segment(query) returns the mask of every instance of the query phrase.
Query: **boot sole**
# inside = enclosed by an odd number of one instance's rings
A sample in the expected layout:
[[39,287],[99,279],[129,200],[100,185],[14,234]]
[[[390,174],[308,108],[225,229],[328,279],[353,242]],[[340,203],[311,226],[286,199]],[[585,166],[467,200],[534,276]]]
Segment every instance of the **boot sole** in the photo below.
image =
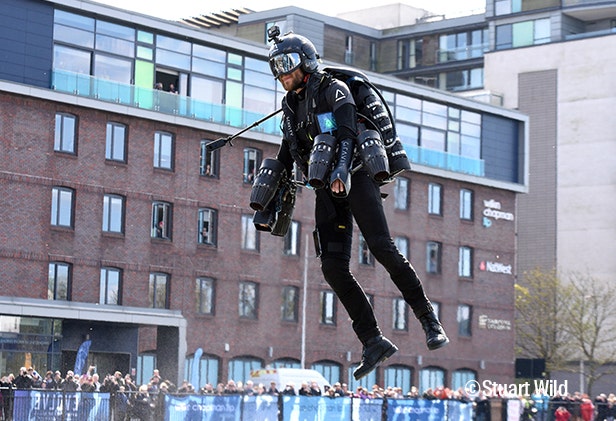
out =
[[359,380],[364,377],[370,373],[375,369],[382,363],[398,351],[398,347],[396,345],[392,344],[392,346],[386,350],[377,362],[373,365],[371,369],[367,371],[360,376],[355,376],[355,373],[354,376],[355,380]]
[[450,342],[448,338],[444,341],[433,345],[428,347],[429,350],[434,350],[439,349],[443,347],[449,343]]

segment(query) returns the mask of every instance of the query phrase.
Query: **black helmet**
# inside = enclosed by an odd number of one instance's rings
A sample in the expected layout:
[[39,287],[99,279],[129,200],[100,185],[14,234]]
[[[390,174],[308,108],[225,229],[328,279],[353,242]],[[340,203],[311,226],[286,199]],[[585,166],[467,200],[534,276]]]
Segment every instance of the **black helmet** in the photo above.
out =
[[273,26],[268,30],[269,40],[274,42],[269,51],[269,62],[272,73],[276,78],[283,74],[287,74],[292,72],[301,66],[302,70],[307,73],[315,73],[318,69],[319,56],[313,43],[305,37],[289,32],[282,36],[279,36],[280,32],[278,26]]

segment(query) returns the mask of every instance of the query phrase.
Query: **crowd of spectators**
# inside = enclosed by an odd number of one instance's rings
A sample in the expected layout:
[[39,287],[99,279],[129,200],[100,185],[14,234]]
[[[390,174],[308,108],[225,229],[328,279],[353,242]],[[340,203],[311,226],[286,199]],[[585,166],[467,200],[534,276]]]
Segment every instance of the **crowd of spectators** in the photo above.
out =
[[[137,385],[129,374],[124,375],[118,371],[101,379],[93,366],[83,375],[76,375],[69,369],[63,377],[60,371],[47,371],[43,376],[32,368],[22,367],[16,377],[13,373],[0,377],[0,420],[11,420],[11,396],[14,389],[40,389],[73,392],[110,392],[114,398],[115,420],[137,419],[150,421],[164,415],[164,397],[167,393],[178,394],[222,395],[239,394],[248,396],[269,395],[273,396],[286,395],[341,397],[350,397],[367,399],[382,398],[394,399],[411,398],[421,398],[431,400],[456,400],[473,404],[476,421],[490,420],[490,397],[481,393],[470,395],[462,388],[455,390],[444,387],[430,388],[421,393],[414,385],[406,394],[400,387],[382,387],[376,384],[369,388],[359,386],[354,390],[350,390],[346,383],[335,382],[332,386],[326,386],[322,389],[317,382],[303,382],[298,385],[293,384],[277,385],[274,381],[267,385],[249,380],[245,382],[231,380],[214,385],[209,383],[198,389],[185,379],[179,386],[161,376],[156,369],[147,383]],[[549,396],[540,390],[529,396],[499,395],[498,398],[520,400],[520,420],[551,421],[616,421],[616,394],[601,394],[592,399],[588,395],[577,392],[572,394]]]

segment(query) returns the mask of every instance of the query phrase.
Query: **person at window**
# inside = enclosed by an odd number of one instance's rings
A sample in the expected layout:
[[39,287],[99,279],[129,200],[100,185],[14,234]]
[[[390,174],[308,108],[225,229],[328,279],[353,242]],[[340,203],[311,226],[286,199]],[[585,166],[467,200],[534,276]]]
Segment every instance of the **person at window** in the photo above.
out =
[[33,386],[33,380],[27,371],[26,367],[20,367],[19,375],[14,378],[13,382],[13,386],[17,389],[31,389]]
[[173,83],[172,82],[169,86],[169,93],[176,94],[178,94],[178,92]]
[[162,92],[163,88],[163,84],[161,82],[157,82],[154,87],[155,90],[161,90]]
[[316,189],[315,217],[317,246],[320,250],[321,268],[325,279],[335,292],[351,318],[354,331],[363,346],[362,360],[353,374],[356,380],[360,380],[399,349],[383,335],[372,307],[362,288],[350,270],[354,218],[372,255],[383,265],[420,322],[425,332],[428,350],[443,348],[449,341],[414,268],[396,247],[390,234],[383,207],[379,181],[372,175],[365,161],[357,171],[350,171],[359,167],[358,159],[354,156],[355,144],[365,131],[360,132],[355,101],[347,85],[324,71],[319,71],[319,56],[312,42],[305,37],[291,33],[280,36],[280,32],[270,31],[270,37],[274,42],[269,51],[269,62],[272,73],[287,92],[282,101],[283,115],[282,119],[283,137],[276,159],[282,163],[288,174],[292,174],[293,164],[298,166],[310,182],[310,171],[318,173],[320,161],[315,159],[318,148],[335,150],[331,162],[324,163],[323,168],[333,168],[328,175],[322,177],[322,187]]

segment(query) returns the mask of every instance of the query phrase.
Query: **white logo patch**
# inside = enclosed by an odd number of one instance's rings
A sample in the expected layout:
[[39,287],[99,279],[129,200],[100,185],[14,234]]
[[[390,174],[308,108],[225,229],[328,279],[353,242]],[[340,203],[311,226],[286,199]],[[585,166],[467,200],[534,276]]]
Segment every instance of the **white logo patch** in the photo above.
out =
[[337,102],[346,98],[346,96],[344,92],[342,90],[338,89],[337,88],[335,95],[335,102]]

